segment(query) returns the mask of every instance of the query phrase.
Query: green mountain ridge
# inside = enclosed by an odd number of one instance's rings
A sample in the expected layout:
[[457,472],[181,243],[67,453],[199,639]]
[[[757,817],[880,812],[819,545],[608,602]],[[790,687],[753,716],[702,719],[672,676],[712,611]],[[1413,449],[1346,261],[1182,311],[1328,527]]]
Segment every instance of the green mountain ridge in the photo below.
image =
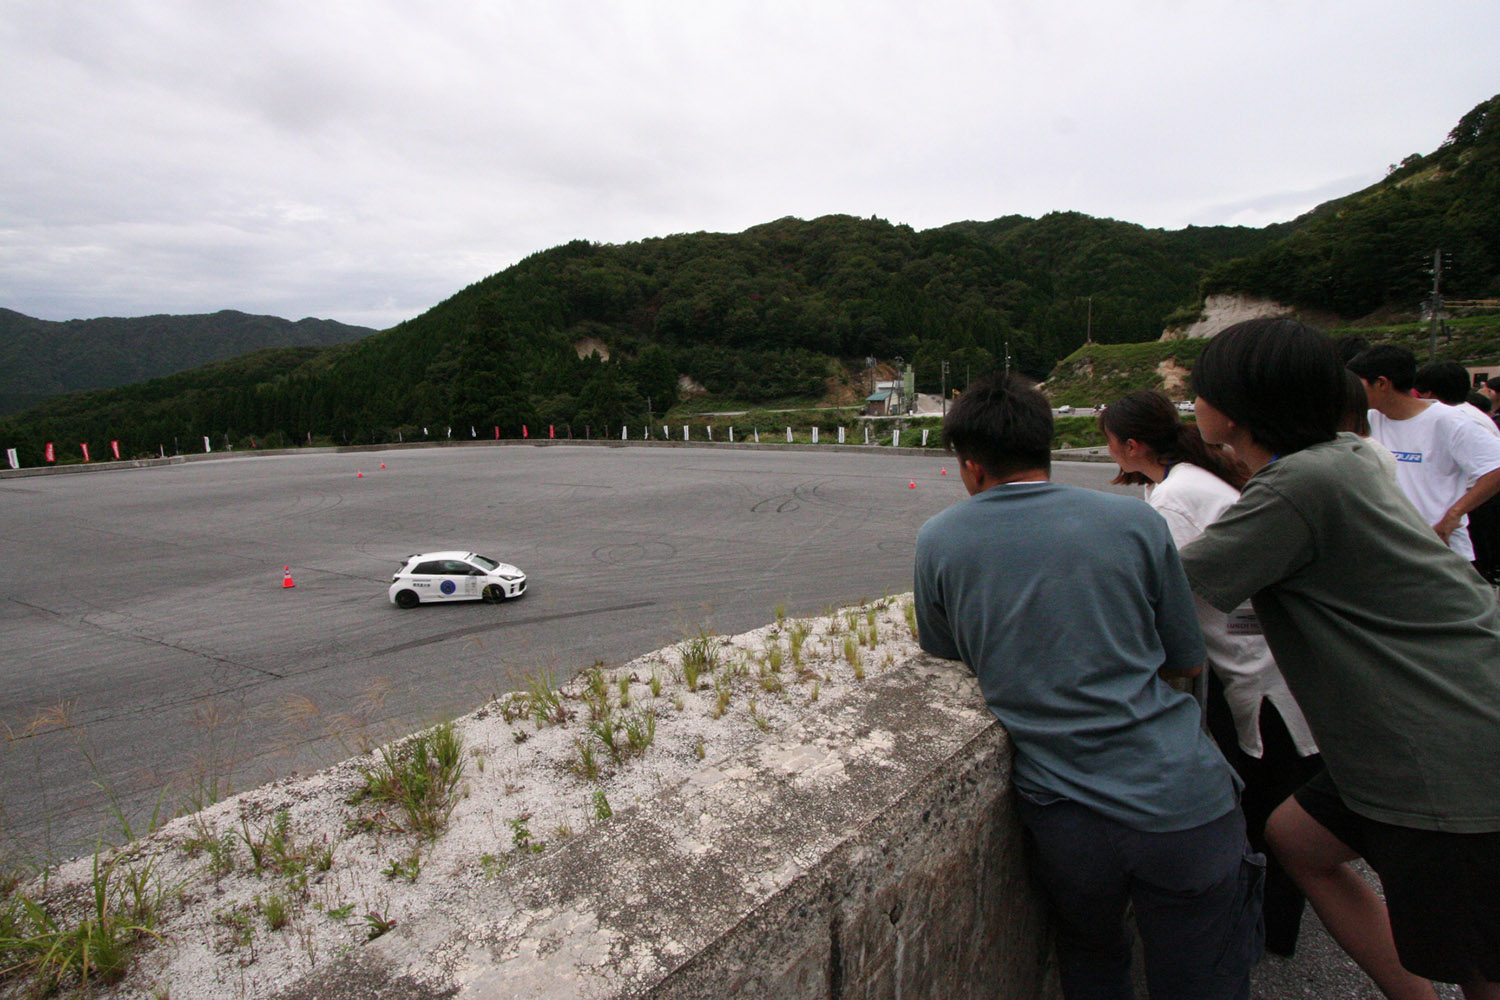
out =
[[1443,246],[1454,258],[1450,294],[1485,295],[1500,290],[1500,117],[1498,96],[1467,114],[1441,148],[1427,157],[1410,157],[1378,184],[1266,229],[1201,226],[1167,232],[1071,212],[955,223],[922,232],[871,217],[784,218],[732,234],[696,232],[615,245],[577,241],[542,251],[464,289],[412,320],[352,343],[300,356],[282,353],[139,385],[66,397],[0,422],[0,439],[33,456],[45,440],[121,439],[134,451],[152,453],[175,436],[303,442],[310,436],[351,443],[393,440],[426,426],[498,427],[503,437],[545,424],[581,431],[657,419],[677,401],[680,376],[696,382],[715,398],[749,406],[789,400],[850,402],[869,391],[870,362],[912,364],[919,391],[937,391],[949,366],[948,386],[1004,363],[1041,379],[1083,345],[1130,345],[1158,339],[1167,318],[1194,314],[1207,294],[1230,291],[1280,300],[1345,321],[1417,306],[1426,277],[1417,248]]
[[57,322],[38,319],[0,307],[0,413],[13,412],[66,393],[135,383],[271,347],[326,346],[352,341],[376,332],[372,329],[312,318],[295,321],[228,310],[202,315],[158,315],[134,318],[108,317]]

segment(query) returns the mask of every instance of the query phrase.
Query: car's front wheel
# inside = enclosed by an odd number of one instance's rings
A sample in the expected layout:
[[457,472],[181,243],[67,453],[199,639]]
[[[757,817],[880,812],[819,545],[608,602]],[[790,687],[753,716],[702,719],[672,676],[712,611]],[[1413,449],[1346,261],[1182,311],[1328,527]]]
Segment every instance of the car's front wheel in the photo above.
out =
[[397,592],[395,596],[395,602],[400,608],[407,609],[417,606],[420,602],[418,595],[413,590],[406,589]]
[[489,603],[497,603],[502,602],[507,597],[504,588],[498,584],[489,584],[483,589],[482,594],[483,600]]

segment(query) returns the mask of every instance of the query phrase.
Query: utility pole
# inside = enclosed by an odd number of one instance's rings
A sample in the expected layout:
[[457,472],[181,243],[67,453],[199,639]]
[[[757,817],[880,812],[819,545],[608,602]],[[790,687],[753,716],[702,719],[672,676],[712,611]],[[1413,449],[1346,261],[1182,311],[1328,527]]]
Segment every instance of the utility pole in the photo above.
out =
[[1091,331],[1091,316],[1092,296],[1087,297],[1086,343],[1092,344]]
[[945,360],[941,362],[942,409],[944,419],[946,415],[946,401],[947,395],[946,382],[949,371],[949,361]]
[[1433,289],[1431,299],[1430,339],[1429,362],[1436,360],[1437,336],[1440,322],[1439,315],[1442,305],[1441,287],[1442,265],[1442,253],[1441,249],[1435,249],[1433,255],[1432,271],[1433,275]]
[[1004,368],[1005,374],[1008,378],[1010,371],[1010,357],[1008,339],[1004,341]]

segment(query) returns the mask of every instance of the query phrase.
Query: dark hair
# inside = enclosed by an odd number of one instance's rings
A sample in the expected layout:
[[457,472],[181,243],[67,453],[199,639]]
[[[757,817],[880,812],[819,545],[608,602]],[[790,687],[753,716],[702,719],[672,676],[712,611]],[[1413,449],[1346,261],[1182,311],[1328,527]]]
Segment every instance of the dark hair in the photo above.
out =
[[1491,413],[1493,409],[1493,405],[1490,398],[1481,393],[1475,391],[1467,394],[1466,401],[1487,414]]
[[1338,338],[1334,342],[1341,364],[1345,365],[1356,356],[1371,346],[1368,340],[1362,337],[1350,335]]
[[1492,391],[1500,392],[1500,377],[1495,377],[1487,380],[1486,381],[1484,386]]
[[[1150,448],[1162,463],[1185,463],[1202,467],[1239,491],[1249,477],[1249,469],[1230,453],[1204,442],[1196,425],[1181,420],[1173,404],[1163,393],[1155,391],[1138,391],[1130,393],[1107,407],[1098,417],[1099,427],[1122,442],[1133,439]],[[1142,473],[1121,471],[1112,482],[1117,484],[1149,485],[1152,481]]]
[[1457,405],[1465,401],[1470,391],[1470,381],[1468,370],[1455,361],[1435,361],[1422,366],[1415,372],[1413,387],[1420,391],[1429,393],[1435,398],[1449,405]]
[[1191,379],[1192,390],[1231,420],[1245,428],[1256,442],[1280,456],[1335,438],[1344,396],[1343,370],[1332,342],[1321,332],[1291,319],[1257,319],[1234,324],[1210,339],[1194,366]]
[[1343,409],[1339,429],[1343,431],[1348,431],[1362,437],[1370,437],[1371,429],[1368,416],[1369,406],[1368,398],[1363,382],[1358,375],[1346,368],[1343,373],[1345,390],[1343,401]]
[[976,461],[989,476],[999,478],[1018,472],[1038,469],[1050,472],[1053,419],[1049,403],[1030,381],[1019,376],[995,373],[977,380],[955,401],[942,423],[942,445],[962,459]]
[[1347,363],[1347,368],[1369,383],[1381,377],[1386,377],[1397,392],[1406,393],[1412,389],[1416,373],[1416,359],[1410,350],[1394,345],[1376,345],[1360,353]]

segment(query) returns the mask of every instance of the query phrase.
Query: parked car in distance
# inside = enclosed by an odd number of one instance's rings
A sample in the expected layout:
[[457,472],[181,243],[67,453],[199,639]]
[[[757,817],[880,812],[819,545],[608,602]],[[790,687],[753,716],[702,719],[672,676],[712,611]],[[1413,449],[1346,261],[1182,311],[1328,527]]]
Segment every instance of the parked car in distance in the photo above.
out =
[[496,602],[521,596],[526,591],[527,577],[516,567],[476,553],[458,550],[413,554],[406,559],[393,577],[388,593],[390,601],[399,607],[410,608],[425,602],[472,600]]

